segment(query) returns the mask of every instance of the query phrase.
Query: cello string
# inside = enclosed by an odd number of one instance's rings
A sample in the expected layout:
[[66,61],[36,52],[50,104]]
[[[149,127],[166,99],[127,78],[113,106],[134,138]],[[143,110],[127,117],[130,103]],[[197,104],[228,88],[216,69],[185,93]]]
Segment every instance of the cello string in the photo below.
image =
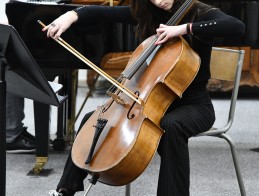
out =
[[133,76],[142,65],[144,62],[154,50],[156,48],[160,48],[160,45],[156,46],[154,44],[157,39],[157,35],[156,37],[151,43],[144,51],[133,63],[129,68],[129,69],[123,71],[122,74],[125,78],[130,79],[133,77]]
[[[116,86],[112,85],[112,87],[111,85],[107,91],[108,92],[112,92],[116,91]],[[117,80],[120,84],[122,81],[122,76],[120,75],[117,79]]]
[[173,25],[178,24],[184,15],[181,13],[186,12],[192,7],[193,3],[194,5],[195,0],[187,0],[177,11],[169,20],[166,24],[167,25]]

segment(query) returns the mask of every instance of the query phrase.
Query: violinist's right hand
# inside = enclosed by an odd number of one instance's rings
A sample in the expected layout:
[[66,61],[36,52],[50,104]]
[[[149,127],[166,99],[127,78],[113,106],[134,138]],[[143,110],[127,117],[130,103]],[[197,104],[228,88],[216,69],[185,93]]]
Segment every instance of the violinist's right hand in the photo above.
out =
[[46,31],[47,29],[47,37],[51,37],[55,39],[59,38],[63,32],[65,32],[72,24],[78,20],[78,16],[76,12],[72,11],[69,11],[67,12],[56,19],[50,24],[43,28],[42,31]]

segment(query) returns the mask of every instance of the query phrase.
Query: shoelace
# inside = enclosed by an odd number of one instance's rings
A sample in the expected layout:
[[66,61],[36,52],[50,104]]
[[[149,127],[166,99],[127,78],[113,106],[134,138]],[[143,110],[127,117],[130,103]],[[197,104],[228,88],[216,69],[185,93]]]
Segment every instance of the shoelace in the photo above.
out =
[[52,196],[63,196],[63,193],[59,193],[55,190],[52,190],[48,193]]

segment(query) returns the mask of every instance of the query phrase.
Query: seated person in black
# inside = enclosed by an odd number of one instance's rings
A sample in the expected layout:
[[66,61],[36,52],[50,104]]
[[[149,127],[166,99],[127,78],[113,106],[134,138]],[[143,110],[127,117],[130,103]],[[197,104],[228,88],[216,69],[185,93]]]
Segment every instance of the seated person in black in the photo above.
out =
[[[223,37],[240,36],[244,35],[245,27],[241,21],[224,13],[218,9],[197,1],[188,13],[184,16],[179,25],[171,26],[164,25],[175,13],[185,1],[183,0],[132,0],[130,6],[85,6],[66,13],[62,15],[42,30],[47,32],[48,37],[58,38],[72,23],[95,20],[110,21],[135,24],[137,35],[143,40],[152,35],[157,33],[158,38],[155,44],[162,44],[174,37],[181,36],[186,40],[194,51],[197,52],[201,60],[200,68],[194,80],[184,93],[182,97],[173,102],[162,118],[160,125],[165,131],[162,137],[157,151],[161,157],[161,161],[157,192],[157,196],[188,196],[190,183],[190,171],[188,145],[188,139],[193,136],[210,129],[215,121],[214,109],[209,95],[206,88],[207,83],[210,76],[210,58],[214,37]],[[87,175],[86,172],[76,167],[69,156],[63,174],[56,191],[51,191],[51,195],[74,195],[75,192],[83,190],[83,181]],[[85,118],[83,122],[89,118],[90,113],[85,116]]]

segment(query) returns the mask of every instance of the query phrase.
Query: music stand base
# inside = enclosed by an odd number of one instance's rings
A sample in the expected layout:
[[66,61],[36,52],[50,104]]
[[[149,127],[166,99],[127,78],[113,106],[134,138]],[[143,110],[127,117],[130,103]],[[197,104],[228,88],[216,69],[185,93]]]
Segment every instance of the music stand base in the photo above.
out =
[[27,176],[41,176],[46,177],[50,175],[53,171],[53,169],[45,169],[41,170],[41,172],[37,174],[35,173],[33,169],[32,170],[28,172]]
[[45,164],[48,162],[48,157],[36,157],[36,162],[34,168],[33,167],[32,171],[35,175],[39,175],[43,172]]

